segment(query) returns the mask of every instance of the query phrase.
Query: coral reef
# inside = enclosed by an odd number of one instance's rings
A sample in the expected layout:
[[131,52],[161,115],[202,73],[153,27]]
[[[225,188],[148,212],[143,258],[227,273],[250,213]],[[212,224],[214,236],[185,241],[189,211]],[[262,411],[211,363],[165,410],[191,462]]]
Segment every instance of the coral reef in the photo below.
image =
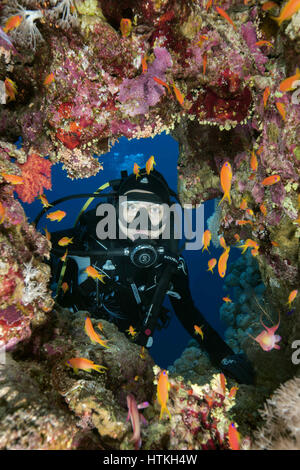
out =
[[[84,330],[85,319],[89,312],[78,312],[72,315],[67,309],[61,309],[50,312],[47,323],[34,332],[30,340],[15,352],[6,354],[6,364],[1,366],[0,385],[1,406],[0,449],[112,449],[133,449],[131,425],[126,420],[127,412],[126,397],[132,393],[137,403],[146,401],[150,404],[143,412],[148,423],[141,431],[142,449],[229,449],[228,432],[229,426],[233,420],[231,410],[235,403],[235,393],[223,385],[218,372],[210,377],[209,382],[201,386],[184,381],[181,377],[169,377],[170,387],[168,406],[172,418],[159,419],[160,407],[156,397],[156,382],[161,370],[153,362],[148,353],[140,356],[140,347],[132,342],[111,323],[102,320],[103,335],[108,341],[108,348],[92,344]],[[77,374],[65,364],[72,357],[86,357],[107,368],[102,373],[80,370]],[[249,447],[249,439],[241,440],[241,448]],[[98,321],[92,319],[95,328]]]
[[300,446],[299,424],[300,420],[300,377],[295,377],[280,386],[266,402],[263,410],[259,411],[264,420],[263,426],[259,430],[255,432],[252,450],[299,450]]

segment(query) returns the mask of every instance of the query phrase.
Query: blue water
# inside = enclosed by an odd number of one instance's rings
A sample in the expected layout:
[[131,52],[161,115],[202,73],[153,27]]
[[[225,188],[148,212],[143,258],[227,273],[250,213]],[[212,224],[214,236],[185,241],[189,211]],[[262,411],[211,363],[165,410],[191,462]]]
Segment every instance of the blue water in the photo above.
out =
[[[177,174],[178,144],[173,138],[164,133],[152,139],[129,140],[122,138],[114,145],[109,153],[98,157],[104,169],[95,176],[87,179],[73,180],[68,178],[60,163],[52,166],[52,190],[44,192],[49,202],[56,200],[67,195],[92,192],[109,180],[119,178],[121,170],[127,170],[128,174],[132,173],[134,161],[142,168],[150,156],[154,155],[157,164],[155,168],[163,174],[171,189],[177,192]],[[223,288],[223,279],[220,278],[216,268],[213,275],[207,271],[207,263],[210,258],[219,258],[223,250],[214,248],[211,244],[210,253],[190,250],[182,252],[188,264],[191,293],[195,304],[212,326],[223,336],[225,325],[219,320],[219,310],[223,302],[222,298],[225,294]],[[191,338],[173,313],[169,328],[156,332],[154,336],[154,343],[149,352],[158,365],[165,368],[172,364],[181,354]],[[56,206],[55,210],[60,209],[67,211],[67,216],[59,223],[50,221],[44,216],[37,227],[43,234],[42,228],[46,226],[50,232],[73,226],[79,211],[86,199],[76,199]],[[35,200],[32,204],[22,203],[29,220],[33,221],[42,208],[40,200]],[[214,212],[214,201],[207,201],[204,205],[205,222]],[[231,250],[228,264],[236,260],[241,253],[237,250]],[[167,297],[164,304],[172,313],[172,307]]]

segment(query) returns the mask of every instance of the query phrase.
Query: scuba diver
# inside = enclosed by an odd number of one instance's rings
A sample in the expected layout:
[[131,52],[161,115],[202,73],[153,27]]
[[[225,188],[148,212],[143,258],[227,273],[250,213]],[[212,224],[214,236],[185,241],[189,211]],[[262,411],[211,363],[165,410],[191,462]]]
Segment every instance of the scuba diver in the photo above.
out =
[[[92,317],[114,322],[123,333],[131,327],[138,333],[133,339],[137,344],[150,348],[153,343],[153,334],[156,329],[167,327],[170,319],[168,311],[162,304],[166,295],[168,295],[175,313],[185,329],[199,344],[200,348],[207,352],[212,363],[240,383],[253,384],[254,376],[252,366],[244,354],[235,354],[204,317],[195,306],[190,292],[187,266],[179,248],[174,229],[174,214],[167,210],[171,205],[171,195],[178,200],[177,195],[169,187],[163,176],[155,168],[148,174],[145,169],[140,169],[138,175],[132,174],[128,176],[126,171],[121,173],[121,179],[111,181],[88,196],[97,197],[105,197],[110,204],[99,204],[96,209],[92,209],[86,212],[87,204],[82,209],[73,228],[51,233],[52,250],[51,261],[52,278],[57,284],[57,301],[61,306],[70,308],[74,311],[83,310],[89,311]],[[72,244],[60,249],[58,242],[63,237],[72,238]],[[74,195],[54,201],[54,205],[64,200],[87,195]],[[203,336],[195,335],[195,326],[202,327]],[[104,186],[113,188],[113,193],[102,193]],[[37,218],[36,223],[49,208],[45,208]],[[68,248],[67,256],[60,260]],[[108,227],[110,231],[104,231]]]

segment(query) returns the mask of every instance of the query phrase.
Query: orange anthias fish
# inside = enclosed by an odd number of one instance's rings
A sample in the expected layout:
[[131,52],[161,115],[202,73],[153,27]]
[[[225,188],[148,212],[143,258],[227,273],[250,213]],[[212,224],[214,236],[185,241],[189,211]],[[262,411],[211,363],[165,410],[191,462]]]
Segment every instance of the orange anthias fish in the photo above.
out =
[[262,10],[264,11],[267,11],[273,8],[278,6],[275,2],[271,1],[269,1],[265,2],[262,6]]
[[60,259],[62,262],[65,262],[67,256],[68,250],[67,248],[64,254]]
[[25,183],[24,182],[23,178],[21,176],[9,174],[3,173],[1,173],[1,174],[5,180],[7,182],[14,185],[21,184]]
[[137,331],[135,330],[133,326],[132,327],[130,324],[129,329],[125,330],[130,334],[130,336],[133,338],[138,335]]
[[206,72],[207,60],[207,55],[205,52],[203,55],[203,74],[204,76]]
[[222,391],[223,396],[225,396],[226,392],[226,379],[223,373],[220,373],[219,379],[220,377],[220,383]]
[[250,164],[252,171],[257,171],[258,163],[257,158],[254,151],[252,150],[251,154],[250,163]]
[[169,388],[170,390],[170,385],[168,379],[168,374],[166,370],[162,370],[159,377],[157,385],[157,399],[159,403],[161,406],[160,419],[162,419],[163,413],[166,412],[169,414],[170,420],[171,418],[171,414],[167,407],[168,396]]
[[0,203],[0,224],[2,224],[4,220],[5,216],[5,212],[6,212],[5,208],[1,202]]
[[43,207],[52,207],[52,204],[49,203],[45,195],[43,194],[41,195],[40,195],[37,197],[41,200]]
[[146,53],[142,58],[141,60],[142,66],[142,73],[146,74],[145,73],[147,72],[148,68],[147,61],[148,57]]
[[203,339],[204,337],[202,329],[202,325],[200,328],[198,325],[194,325],[195,334],[199,334],[201,337],[203,341]]
[[120,24],[120,28],[122,35],[123,39],[124,38],[129,36],[132,29],[132,24],[131,20],[126,18],[122,18]]
[[300,8],[300,0],[289,0],[284,6],[280,12],[280,16],[276,17],[271,16],[271,18],[277,22],[279,26],[283,23],[283,21],[290,19]]
[[248,224],[253,225],[253,222],[249,220],[236,220],[236,224],[242,226]]
[[270,95],[270,87],[267,86],[264,91],[263,93],[263,97],[264,109],[266,106],[267,102]]
[[223,236],[220,236],[219,238],[219,242],[222,248],[225,250],[227,249],[227,246],[225,240]]
[[262,182],[263,185],[265,186],[269,186],[274,184],[280,181],[280,175],[272,175],[270,176],[265,178]]
[[208,262],[208,270],[206,271],[211,271],[213,275],[213,269],[216,265],[217,261],[214,257],[212,260],[211,258]]
[[154,159],[154,156],[152,156],[147,160],[146,165],[146,171],[148,175],[149,175],[152,170],[153,172],[153,166],[157,164],[156,163]]
[[230,204],[231,204],[230,191],[231,187],[232,175],[232,169],[230,163],[227,161],[223,164],[220,175],[221,186],[224,193],[224,195],[218,205],[226,198],[228,199],[229,203]]
[[270,351],[274,348],[275,349],[280,349],[280,346],[275,343],[279,342],[282,338],[278,335],[275,335],[275,333],[278,328],[280,324],[280,318],[278,324],[270,328],[266,327],[262,321],[262,319],[260,316],[260,320],[262,324],[265,329],[255,338],[251,335],[249,334],[250,337],[260,344],[261,348],[265,351]]
[[172,84],[176,98],[180,105],[183,106],[184,104],[184,96],[177,87],[176,88],[174,81]]
[[109,348],[106,343],[107,343],[107,340],[103,340],[96,332],[93,327],[91,320],[89,317],[86,317],[85,324],[85,331],[88,336],[93,344],[95,344],[97,343],[106,348]]
[[64,294],[66,293],[69,288],[68,284],[69,283],[65,282],[63,284],[62,282],[61,289],[63,290]]
[[49,213],[46,217],[52,221],[60,221],[66,216],[66,212],[59,210],[57,210],[57,211]]
[[207,4],[206,5],[206,10],[208,11],[209,8],[211,8],[213,1],[214,0],[208,0]]
[[136,180],[139,176],[140,178],[140,174],[139,172],[140,166],[136,163],[134,163],[133,173],[136,175]]
[[4,28],[3,26],[3,30],[6,34],[9,31],[14,29],[18,27],[21,23],[23,19],[23,16],[19,15],[17,15],[10,17],[6,22]]
[[101,274],[92,266],[88,266],[85,270],[86,274],[94,279],[99,279],[102,283],[106,284],[105,283],[103,279],[106,275],[107,274]]
[[286,112],[284,103],[278,102],[275,103],[278,110],[283,120],[285,120],[286,116]]
[[7,96],[9,97],[9,101],[12,101],[16,99],[17,90],[17,86],[15,82],[8,78],[6,78],[4,82]]
[[261,40],[255,43],[256,47],[257,46],[267,45],[271,47],[275,47],[274,46],[270,41],[263,40]]
[[255,249],[256,250],[260,249],[258,243],[251,239],[247,239],[244,245],[240,245],[239,248],[243,248],[242,254],[250,247]]
[[226,303],[231,302],[233,301],[228,297],[223,297],[223,299],[222,300],[226,302]]
[[209,251],[208,248],[208,247],[210,244],[211,238],[211,234],[210,230],[206,230],[203,235],[202,240],[203,245],[202,252],[205,250]]
[[44,80],[43,84],[45,85],[43,86],[47,86],[49,85],[53,82],[55,78],[54,79],[54,74],[53,72],[49,74],[49,76],[48,74]]
[[260,210],[265,217],[267,215],[267,211],[266,207],[263,203],[259,206],[260,208]]
[[236,393],[239,388],[236,386],[232,386],[234,387],[231,387],[230,391],[228,396],[230,397],[228,398],[233,398],[236,394]]
[[295,89],[297,85],[293,86],[294,82],[300,79],[300,70],[297,66],[296,71],[296,73],[292,76],[287,78],[280,83],[279,90],[282,92],[290,91]]
[[72,238],[66,237],[61,238],[58,242],[58,245],[63,246],[67,246],[69,244],[73,243],[73,236]]
[[228,434],[229,445],[231,450],[239,450],[240,448],[239,441],[240,443],[240,435],[237,430],[234,424],[235,423],[230,423],[229,427]]
[[289,305],[289,308],[291,308],[291,304],[295,299],[297,295],[298,291],[298,289],[294,290],[290,292],[287,304]]
[[246,210],[247,208],[247,203],[248,205],[247,200],[248,199],[243,198],[242,202],[241,202],[239,207],[241,208],[239,209]]
[[236,29],[236,25],[234,23],[225,11],[225,10],[221,8],[216,6],[216,8],[215,6],[217,12],[227,20],[234,28],[235,29]]
[[240,240],[240,238],[239,234],[235,233],[237,234],[234,234],[234,237],[237,242],[241,241]]
[[47,229],[47,227],[44,228],[45,235],[48,241],[52,240],[51,239],[51,235]]
[[220,277],[222,277],[223,278],[225,276],[227,267],[227,263],[229,255],[230,247],[228,247],[223,253],[220,257],[218,263],[218,270]]
[[139,354],[140,358],[144,360],[145,358],[145,347],[143,346],[142,345],[141,350]]
[[162,80],[155,76],[152,77],[154,81],[155,81],[159,84],[165,87],[165,89],[166,87],[168,91],[171,95],[171,90],[168,84]]
[[79,369],[89,372],[91,372],[92,369],[97,371],[98,372],[102,373],[105,371],[102,369],[106,369],[108,368],[101,365],[96,365],[93,361],[83,358],[70,358],[65,364],[70,367],[73,368],[74,372],[77,374]]

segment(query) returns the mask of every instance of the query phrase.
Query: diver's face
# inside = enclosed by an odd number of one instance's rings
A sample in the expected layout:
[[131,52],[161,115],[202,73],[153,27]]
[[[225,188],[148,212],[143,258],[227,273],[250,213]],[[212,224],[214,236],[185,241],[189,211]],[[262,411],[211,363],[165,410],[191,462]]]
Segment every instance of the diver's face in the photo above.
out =
[[[123,233],[127,233],[128,238],[134,240],[142,236],[142,238],[158,238],[164,229],[166,224],[163,224],[161,228],[156,230],[151,230],[144,228],[138,229],[130,226],[130,224],[134,225],[134,221],[137,215],[142,213],[142,211],[146,211],[151,222],[151,226],[156,226],[160,224],[163,218],[164,214],[164,208],[163,204],[156,203],[144,201],[130,201],[130,191],[124,195],[127,197],[127,201],[123,201],[119,206],[122,213],[122,218],[127,225],[126,228],[119,218],[119,226]],[[137,192],[148,193],[152,194],[147,191],[141,190]]]

